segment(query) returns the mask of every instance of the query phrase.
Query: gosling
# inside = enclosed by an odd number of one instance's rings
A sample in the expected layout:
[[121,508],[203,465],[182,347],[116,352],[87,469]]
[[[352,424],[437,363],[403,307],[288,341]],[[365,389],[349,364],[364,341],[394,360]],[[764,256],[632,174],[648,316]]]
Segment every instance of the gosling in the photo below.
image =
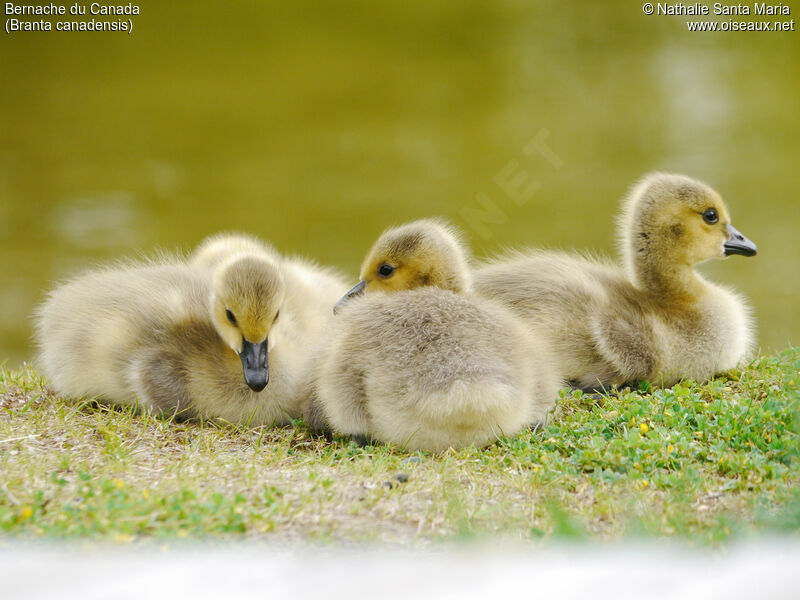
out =
[[36,337],[39,347],[39,362],[55,391],[73,397],[95,397],[112,405],[134,405],[147,412],[176,415],[179,419],[212,418],[238,424],[265,425],[286,423],[301,414],[302,391],[307,387],[309,347],[315,340],[314,331],[303,325],[306,314],[291,303],[290,276],[267,253],[239,250],[220,257],[213,268],[191,265],[177,257],[106,268],[81,275],[54,290],[36,313]]
[[682,175],[651,173],[639,180],[624,201],[618,226],[623,268],[601,260],[556,252],[538,251],[518,252],[493,260],[475,270],[476,292],[499,301],[524,319],[531,331],[550,340],[560,368],[572,385],[592,392],[643,379],[669,387],[681,379],[707,380],[714,375],[738,366],[750,356],[754,342],[754,329],[748,306],[741,296],[722,286],[710,283],[695,271],[694,266],[713,258],[723,258],[735,254],[754,256],[758,248],[732,226],[728,211],[720,195],[704,183]]
[[271,347],[277,341],[290,350],[296,363],[308,363],[311,354],[332,315],[331,308],[342,296],[347,288],[341,273],[303,258],[282,255],[271,246],[254,237],[236,233],[221,233],[208,238],[189,256],[189,264],[212,272],[223,261],[238,253],[257,255],[277,265],[284,283],[284,303],[288,309],[280,314],[288,322],[270,340]]
[[561,382],[542,343],[529,336],[521,322],[496,302],[471,295],[471,276],[463,246],[452,229],[439,221],[421,220],[382,233],[362,265],[360,282],[337,304],[337,313],[320,351],[305,419],[315,429],[385,442],[413,450],[441,451],[449,447],[485,446],[503,435],[514,435],[525,425],[542,422],[557,398]]

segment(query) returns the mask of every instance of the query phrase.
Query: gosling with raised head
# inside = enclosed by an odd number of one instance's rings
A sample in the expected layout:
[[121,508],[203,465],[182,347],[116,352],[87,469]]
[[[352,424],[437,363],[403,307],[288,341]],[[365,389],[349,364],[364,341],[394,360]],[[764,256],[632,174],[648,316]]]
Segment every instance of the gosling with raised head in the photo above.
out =
[[624,268],[600,260],[556,252],[540,251],[517,252],[494,260],[475,270],[476,292],[499,301],[525,320],[530,330],[549,339],[563,373],[574,385],[590,391],[645,379],[668,387],[684,377],[704,381],[718,373],[734,368],[748,358],[755,340],[749,308],[741,296],[700,276],[693,267],[702,262],[735,254],[753,256],[757,246],[732,227],[727,207],[718,193],[703,183],[685,176],[653,173],[638,181],[625,200],[618,226]]

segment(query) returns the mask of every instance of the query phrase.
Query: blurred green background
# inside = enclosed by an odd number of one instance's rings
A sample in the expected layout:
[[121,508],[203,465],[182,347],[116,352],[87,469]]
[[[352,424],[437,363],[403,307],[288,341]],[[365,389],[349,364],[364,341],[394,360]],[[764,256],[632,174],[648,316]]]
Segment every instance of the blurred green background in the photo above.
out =
[[[217,230],[245,230],[271,240],[278,248],[341,267],[355,280],[362,255],[384,226],[428,215],[446,216],[464,229],[479,257],[509,246],[542,245],[614,252],[614,220],[620,196],[639,175],[654,169],[683,172],[707,181],[726,198],[736,227],[760,245],[757,258],[716,261],[701,268],[712,279],[734,285],[751,299],[757,316],[762,351],[800,343],[797,167],[800,161],[800,33],[688,33],[684,17],[645,16],[637,2],[461,2],[440,0],[381,2],[143,2],[132,33],[17,33],[0,38],[0,359],[15,365],[31,357],[30,314],[52,282],[98,261],[150,251],[156,246],[189,248]],[[527,203],[504,189],[513,177],[526,177]],[[552,154],[530,151],[529,142],[539,136]],[[494,214],[482,221],[469,211],[483,205]]]

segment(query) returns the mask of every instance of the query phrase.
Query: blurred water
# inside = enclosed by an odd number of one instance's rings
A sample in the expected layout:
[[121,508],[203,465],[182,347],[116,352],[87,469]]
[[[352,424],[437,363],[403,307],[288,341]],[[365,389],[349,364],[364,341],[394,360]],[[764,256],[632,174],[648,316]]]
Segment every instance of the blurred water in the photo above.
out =
[[[281,250],[308,255],[341,267],[354,277],[363,253],[385,225],[428,215],[444,215],[463,227],[480,257],[508,245],[541,245],[614,251],[613,219],[619,198],[636,178],[653,168],[683,172],[708,181],[727,199],[736,227],[759,244],[759,257],[712,263],[702,269],[713,279],[733,284],[753,300],[764,350],[800,342],[800,317],[797,313],[800,212],[794,175],[800,160],[800,39],[797,33],[688,33],[684,18],[646,17],[639,6],[624,1],[598,3],[409,1],[397,4],[362,2],[237,3],[233,8],[210,2],[143,3],[132,35],[108,33],[20,33],[0,38],[0,303],[0,356],[15,364],[31,356],[29,314],[51,282],[104,259],[148,251],[156,246],[188,248],[219,229],[245,230],[272,240]],[[489,206],[489,220],[476,219],[475,209]]]

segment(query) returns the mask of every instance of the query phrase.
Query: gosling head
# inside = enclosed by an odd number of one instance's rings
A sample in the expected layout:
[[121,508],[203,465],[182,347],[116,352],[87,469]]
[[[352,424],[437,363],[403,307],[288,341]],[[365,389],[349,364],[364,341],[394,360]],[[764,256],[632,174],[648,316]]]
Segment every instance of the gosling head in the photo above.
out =
[[757,246],[734,228],[725,204],[719,194],[704,183],[683,175],[655,173],[644,176],[633,188],[625,203],[619,224],[622,251],[629,273],[636,278],[641,278],[643,270],[659,269],[664,272],[676,267],[691,267],[713,258],[724,258],[733,254],[752,256],[757,253]]
[[433,286],[459,293],[470,290],[471,286],[467,255],[457,231],[441,220],[425,219],[388,229],[378,238],[362,264],[359,283],[344,296],[335,307],[334,312],[351,298],[366,291],[380,291],[389,292],[412,289],[425,286]]
[[220,336],[241,359],[245,381],[252,390],[258,392],[264,389],[269,381],[268,352],[271,347],[268,341],[269,333],[276,324],[284,297],[284,284],[279,270],[268,260],[263,257],[241,254],[230,257],[215,270],[211,300],[211,318]]

